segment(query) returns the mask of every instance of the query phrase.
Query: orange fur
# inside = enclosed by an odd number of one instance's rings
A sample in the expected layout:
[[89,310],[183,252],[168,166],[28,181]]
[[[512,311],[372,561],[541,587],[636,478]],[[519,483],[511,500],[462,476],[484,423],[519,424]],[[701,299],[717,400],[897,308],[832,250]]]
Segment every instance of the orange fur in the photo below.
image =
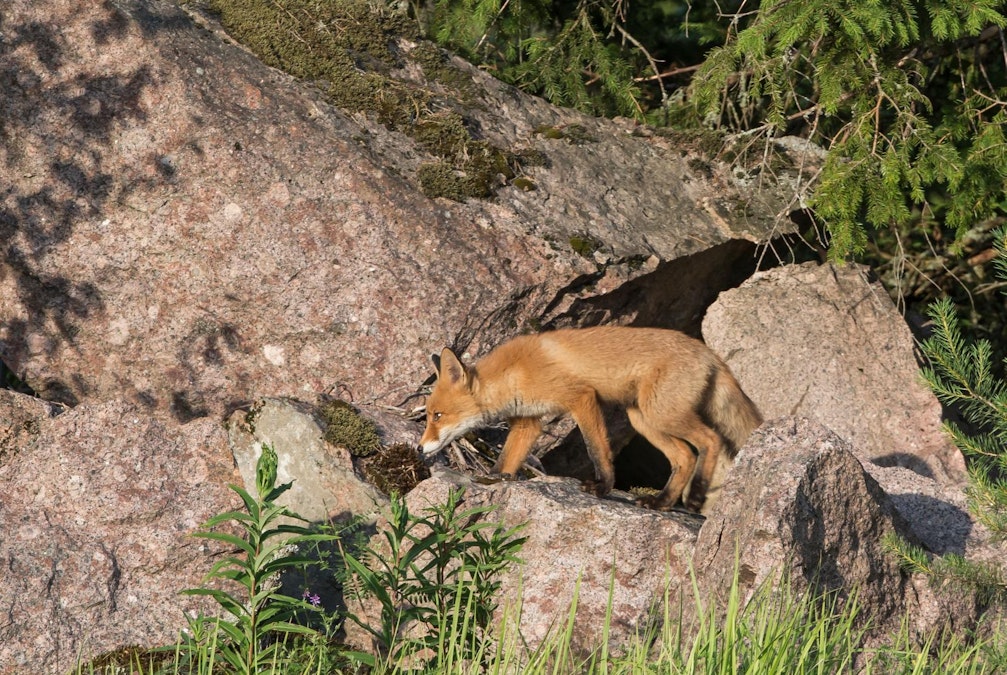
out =
[[668,509],[684,497],[688,509],[702,510],[719,462],[731,458],[763,419],[723,361],[704,344],[677,331],[650,328],[598,327],[562,330],[518,337],[498,347],[471,367],[466,367],[450,349],[442,351],[437,382],[427,401],[427,425],[419,444],[422,452],[431,455],[466,432],[506,418],[511,429],[494,471],[512,475],[519,470],[541,431],[542,416],[568,412],[580,428],[596,471],[596,494],[608,494],[614,483],[613,459],[600,404],[606,401],[626,408],[632,426],[669,459],[673,473],[661,493],[642,502],[651,508]]

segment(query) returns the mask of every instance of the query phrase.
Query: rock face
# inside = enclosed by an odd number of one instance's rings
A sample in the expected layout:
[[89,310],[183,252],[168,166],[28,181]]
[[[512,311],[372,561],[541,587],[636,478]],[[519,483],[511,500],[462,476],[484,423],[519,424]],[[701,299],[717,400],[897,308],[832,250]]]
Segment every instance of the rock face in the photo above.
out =
[[706,342],[723,357],[767,419],[787,415],[805,416],[817,420],[851,443],[861,459],[882,466],[902,466],[957,489],[965,483],[964,459],[941,430],[941,405],[921,381],[911,333],[881,285],[868,280],[864,268],[854,265],[840,267],[810,263],[757,273],[737,289],[724,292],[710,308],[702,325]]
[[256,481],[256,467],[264,443],[269,445],[278,453],[277,484],[294,483],[279,501],[307,520],[313,522],[328,522],[334,520],[345,520],[352,516],[373,516],[387,505],[387,499],[372,486],[358,479],[354,473],[350,455],[345,448],[335,448],[324,440],[324,432],[309,406],[292,401],[268,399],[254,403],[248,411],[237,411],[229,418],[227,426],[230,445],[246,488],[254,494]]
[[845,599],[855,589],[865,617],[872,617],[874,637],[884,637],[897,630],[908,611],[915,634],[924,635],[947,624],[957,628],[970,628],[979,614],[974,598],[939,598],[922,581],[900,571],[896,557],[883,550],[882,538],[895,533],[918,545],[915,532],[876,481],[865,472],[849,444],[822,426],[803,418],[783,418],[764,424],[742,450],[721,495],[700,532],[694,555],[695,570],[702,588],[725,599],[736,564],[743,598],[759,584],[773,581],[774,575],[784,572],[797,587],[837,591]]
[[882,467],[866,461],[863,468],[885,490],[895,508],[909,525],[915,535],[928,550],[940,555],[951,553],[967,556],[972,559],[998,562],[1004,554],[996,545],[989,531],[972,520],[964,491],[953,489],[903,467]]
[[887,619],[904,614],[907,577],[899,572],[897,560],[881,551],[881,538],[886,534],[907,531],[907,527],[873,479],[865,475],[849,444],[827,429],[804,419],[784,418],[763,424],[738,456],[720,500],[704,524],[696,548],[696,571],[704,586],[722,592],[736,565],[743,598],[757,585],[772,580],[772,575],[780,572],[780,561],[787,561],[785,571],[800,587],[812,584],[846,593],[859,584],[862,602]]
[[[5,619],[0,625],[0,673],[66,673],[74,667],[76,659],[132,645],[151,646],[173,644],[186,624],[184,614],[213,609],[197,598],[178,595],[181,590],[199,585],[220,552],[216,545],[189,536],[211,515],[235,508],[240,502],[225,486],[236,479],[224,432],[220,425],[205,419],[174,429],[152,419],[136,405],[118,402],[80,406],[52,418],[47,406],[19,394],[0,392],[0,428],[10,419],[20,418],[30,427],[17,444],[6,445],[0,469],[0,557],[5,570],[0,583],[0,606]],[[25,416],[34,407],[37,415]]]
[[[480,102],[470,126],[495,145],[539,153],[541,163],[526,170],[538,189],[501,188],[494,200],[462,204],[419,193],[415,167],[426,151],[409,138],[327,105],[316,91],[267,66],[165,0],[79,3],[66,0],[15,0],[6,4],[0,38],[5,105],[0,127],[0,180],[7,186],[0,201],[0,357],[44,397],[70,404],[121,397],[179,421],[225,413],[263,395],[307,398],[332,389],[348,392],[354,403],[401,401],[432,374],[426,356],[448,345],[477,354],[528,327],[578,321],[631,321],[695,327],[703,307],[719,290],[739,281],[752,265],[752,243],[766,236],[776,207],[748,207],[745,232],[731,224],[730,213],[747,199],[724,170],[696,162],[666,139],[632,134],[632,129],[553,108],[452,60]],[[579,143],[534,133],[539,125],[582,125],[590,141]],[[422,69],[402,67],[402,77],[421,77]]]
[[408,494],[407,503],[413,513],[445,502],[449,490],[465,486],[465,508],[492,505],[498,510],[485,517],[501,521],[507,528],[527,523],[521,534],[528,538],[518,556],[525,562],[506,571],[501,591],[502,612],[521,607],[520,630],[527,647],[533,650],[552,631],[562,630],[575,599],[577,607],[571,635],[574,652],[589,653],[603,637],[605,613],[611,602],[613,619],[607,634],[616,649],[660,618],[660,605],[668,579],[687,579],[689,562],[701,519],[686,513],[660,513],[636,507],[628,495],[601,500],[582,491],[578,480],[550,477],[521,482],[502,482],[483,486],[448,472],[437,473]]

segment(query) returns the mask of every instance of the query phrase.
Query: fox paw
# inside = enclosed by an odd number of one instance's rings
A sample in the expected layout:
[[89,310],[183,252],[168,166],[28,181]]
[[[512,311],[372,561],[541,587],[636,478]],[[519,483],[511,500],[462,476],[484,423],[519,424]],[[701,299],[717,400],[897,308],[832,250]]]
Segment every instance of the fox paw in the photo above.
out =
[[663,506],[663,501],[660,497],[660,495],[648,495],[639,497],[636,500],[636,505],[640,507],[655,510],[665,510],[669,507]]
[[610,491],[611,493],[612,486],[600,481],[588,480],[582,482],[581,489],[586,492],[594,495],[600,498],[606,496]]
[[685,508],[690,511],[697,513],[700,513],[703,505],[704,499],[696,499],[691,497],[685,502]]
[[648,509],[658,511],[670,511],[674,509],[675,505],[680,503],[679,500],[669,500],[666,496],[661,493],[641,496],[636,499],[636,505]]

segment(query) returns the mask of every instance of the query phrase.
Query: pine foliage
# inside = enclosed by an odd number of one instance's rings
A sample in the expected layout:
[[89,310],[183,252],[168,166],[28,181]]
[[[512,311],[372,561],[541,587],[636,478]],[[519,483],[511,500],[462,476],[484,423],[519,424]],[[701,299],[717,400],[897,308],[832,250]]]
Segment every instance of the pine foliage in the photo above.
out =
[[940,220],[960,236],[976,222],[1003,211],[1007,181],[1007,147],[1002,126],[1007,118],[1007,46],[1003,45],[1004,3],[997,0],[769,0],[753,15],[736,15],[726,44],[711,51],[692,83],[693,101],[707,121],[725,128],[767,138],[786,133],[804,136],[830,150],[809,204],[832,236],[831,248],[834,258],[864,251],[870,228],[905,227],[924,212],[940,211]]
[[[829,150],[824,166],[806,181],[811,191],[798,196],[827,230],[834,259],[862,253],[875,232],[937,224],[959,241],[972,226],[1007,212],[1007,48],[1005,0],[729,0],[714,2],[671,0],[572,0],[560,3],[530,0],[415,0],[429,35],[508,81],[554,102],[596,114],[633,116],[655,122],[699,122],[742,135],[753,150],[760,139],[767,143],[753,155],[772,167],[772,138],[785,134],[803,137]],[[692,80],[687,90],[675,93],[683,72]]]
[[[945,428],[968,460],[971,483],[967,491],[971,508],[977,518],[994,532],[1007,537],[1007,382],[995,374],[991,343],[985,339],[971,342],[963,338],[953,304],[944,298],[930,306],[929,315],[933,325],[933,334],[921,345],[930,365],[923,370],[924,379],[942,402],[960,411],[964,423],[945,422]],[[1007,283],[1007,227],[996,232],[998,256],[996,263],[997,274]]]
[[1002,568],[995,565],[971,561],[958,554],[949,554],[942,556],[932,556],[920,547],[909,543],[896,535],[892,534],[885,537],[882,542],[886,550],[898,557],[901,567],[909,572],[922,574],[926,576],[934,586],[951,590],[975,590],[981,603],[988,604],[1004,600],[1007,596],[1007,579]]
[[[927,312],[932,323],[932,335],[921,344],[929,365],[922,370],[925,381],[942,402],[960,414],[963,423],[945,421],[944,428],[967,459],[970,481],[966,493],[972,514],[998,537],[1007,537],[1007,383],[994,369],[992,344],[987,340],[970,341],[963,335],[954,305],[948,297],[931,304]],[[1002,566],[968,560],[957,554],[934,556],[896,536],[889,536],[883,542],[886,548],[898,557],[903,568],[927,576],[933,585],[944,588],[974,589],[982,603],[1002,602],[1007,598],[1007,577]],[[998,276],[1007,283],[1007,228],[1001,228],[995,234],[996,251],[995,268]]]
[[641,48],[627,32],[620,2],[609,0],[580,0],[565,9],[544,0],[435,0],[429,30],[437,41],[494,70],[497,76],[524,89],[541,95],[555,104],[577,108],[593,114],[642,116],[643,108],[639,100],[640,92],[634,78]]

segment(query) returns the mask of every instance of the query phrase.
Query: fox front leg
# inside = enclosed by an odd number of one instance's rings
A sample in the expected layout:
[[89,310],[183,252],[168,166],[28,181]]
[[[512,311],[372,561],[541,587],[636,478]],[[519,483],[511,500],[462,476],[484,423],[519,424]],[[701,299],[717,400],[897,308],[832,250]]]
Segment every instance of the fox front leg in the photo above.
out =
[[525,461],[534,443],[540,435],[542,428],[541,419],[536,417],[517,417],[509,419],[509,432],[502,451],[493,469],[494,473],[511,477],[515,476]]
[[604,418],[595,393],[591,391],[581,396],[571,408],[571,415],[581,431],[589,455],[595,467],[596,482],[586,482],[583,488],[601,498],[613,490],[615,479],[613,461]]

